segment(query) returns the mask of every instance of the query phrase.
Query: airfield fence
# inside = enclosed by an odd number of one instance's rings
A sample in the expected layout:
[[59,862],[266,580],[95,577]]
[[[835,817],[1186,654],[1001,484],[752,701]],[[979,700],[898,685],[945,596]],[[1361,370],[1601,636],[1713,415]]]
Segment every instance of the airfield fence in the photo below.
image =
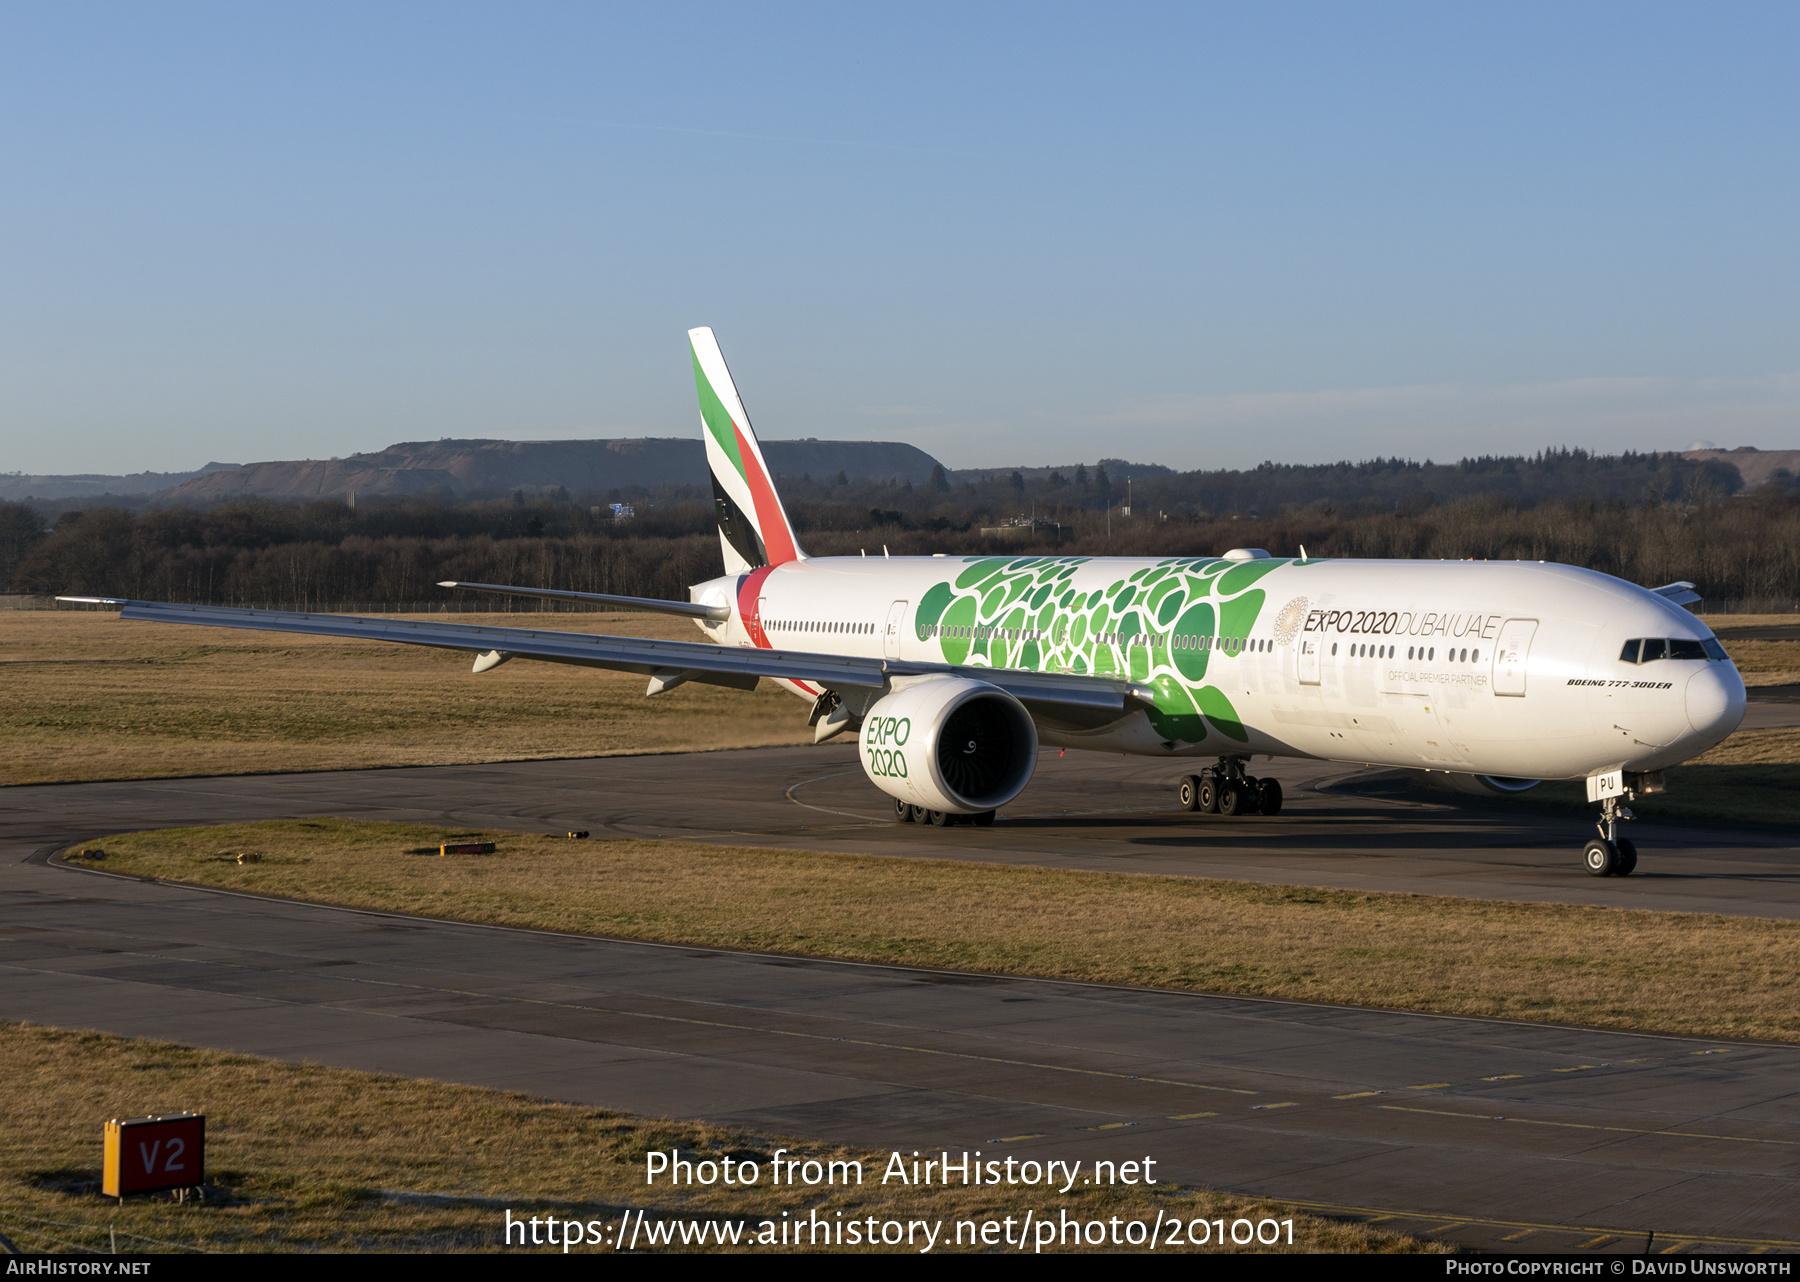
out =
[[1704,615],[1771,615],[1800,613],[1800,599],[1788,597],[1762,597],[1758,598],[1726,598],[1714,599],[1704,598],[1693,607],[1696,613]]

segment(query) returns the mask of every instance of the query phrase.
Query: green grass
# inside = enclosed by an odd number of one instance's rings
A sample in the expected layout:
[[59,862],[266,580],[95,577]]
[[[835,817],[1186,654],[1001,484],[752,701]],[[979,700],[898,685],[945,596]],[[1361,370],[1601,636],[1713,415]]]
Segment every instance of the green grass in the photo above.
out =
[[[722,748],[810,742],[803,702],[771,685],[749,693],[693,684],[647,700],[644,677],[523,660],[473,675],[468,654],[375,642],[124,621],[105,613],[0,611],[6,697],[0,704],[0,785],[91,780],[444,764]],[[659,615],[457,615],[461,622],[699,640],[690,623]]]

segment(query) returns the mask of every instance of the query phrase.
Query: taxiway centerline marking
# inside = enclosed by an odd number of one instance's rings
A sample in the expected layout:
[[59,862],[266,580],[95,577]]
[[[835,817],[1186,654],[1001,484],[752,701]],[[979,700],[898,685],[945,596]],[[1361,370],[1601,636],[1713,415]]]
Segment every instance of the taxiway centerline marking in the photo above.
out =
[[1474,1114],[1454,1111],[1417,1108],[1394,1105],[1376,1105],[1380,1109],[1462,1118],[1473,1120],[1486,1120],[1549,1127],[1671,1137],[1711,1139],[1732,1142],[1786,1146],[1800,1146],[1800,1141],[1769,1138],[1738,1136],[1657,1129],[1635,1128],[1594,1124],[1554,1121],[1499,1115]]

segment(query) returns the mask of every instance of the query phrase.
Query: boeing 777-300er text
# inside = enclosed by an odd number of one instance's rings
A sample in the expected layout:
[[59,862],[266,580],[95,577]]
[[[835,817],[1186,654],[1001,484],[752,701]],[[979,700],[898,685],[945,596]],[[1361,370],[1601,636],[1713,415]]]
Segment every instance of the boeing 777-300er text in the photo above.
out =
[[689,603],[453,581],[444,587],[528,597],[613,604],[693,618],[707,640],[680,642],[458,624],[76,597],[122,607],[123,618],[373,639],[472,651],[476,674],[518,657],[645,674],[651,696],[689,681],[745,689],[770,678],[807,701],[817,741],[854,731],[863,770],[904,822],[986,824],[1028,784],[1041,746],[1215,761],[1179,783],[1183,807],[1227,815],[1280,810],[1280,783],[1246,773],[1254,756],[1312,758],[1437,772],[1455,788],[1505,795],[1546,779],[1584,779],[1601,816],[1582,863],[1595,876],[1630,874],[1637,852],[1616,830],[1630,798],[1662,789],[1662,771],[1723,741],[1742,720],[1746,687],[1718,641],[1683,605],[1698,599],[1687,582],[1649,590],[1594,571],[1547,563],[1281,558],[1255,548],[1178,559],[1042,556],[808,557],[802,552],[711,329],[688,332],[726,575],[691,587]]

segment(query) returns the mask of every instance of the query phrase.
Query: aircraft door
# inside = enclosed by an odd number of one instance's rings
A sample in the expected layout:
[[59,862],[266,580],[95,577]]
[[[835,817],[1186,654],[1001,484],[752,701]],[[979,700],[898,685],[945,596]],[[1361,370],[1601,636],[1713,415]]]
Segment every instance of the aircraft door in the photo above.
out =
[[892,602],[886,621],[884,637],[884,654],[887,659],[901,659],[901,631],[904,625],[908,602],[904,600]]
[[1304,635],[1298,639],[1297,650],[1298,678],[1301,685],[1317,685],[1321,684],[1322,641],[1320,637],[1308,637]]
[[1512,619],[1505,622],[1498,633],[1493,655],[1493,691],[1496,696],[1524,696],[1526,692],[1526,677],[1529,649],[1538,624],[1536,620]]

